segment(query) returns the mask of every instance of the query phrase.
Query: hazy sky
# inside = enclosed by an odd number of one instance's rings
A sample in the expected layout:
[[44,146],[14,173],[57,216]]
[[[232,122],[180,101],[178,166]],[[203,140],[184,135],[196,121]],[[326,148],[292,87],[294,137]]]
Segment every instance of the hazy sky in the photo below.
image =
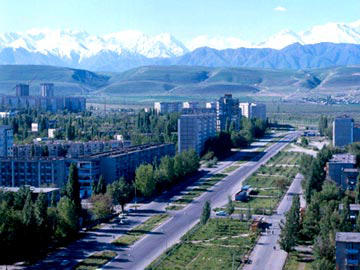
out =
[[219,36],[231,36],[254,42],[260,41],[284,29],[290,29],[296,31],[306,30],[314,25],[330,22],[352,22],[360,19],[360,0],[0,0],[0,32],[23,31],[33,28],[42,28],[84,30],[93,34],[100,34],[130,29],[138,30],[151,35],[166,32],[170,33],[179,39],[185,41],[200,35]]

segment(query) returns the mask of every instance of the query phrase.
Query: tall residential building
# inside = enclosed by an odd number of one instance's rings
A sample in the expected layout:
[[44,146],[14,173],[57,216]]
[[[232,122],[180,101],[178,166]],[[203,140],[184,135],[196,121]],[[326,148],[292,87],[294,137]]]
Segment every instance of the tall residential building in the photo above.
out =
[[352,270],[359,269],[360,249],[360,233],[356,232],[336,232],[336,252],[335,250],[336,257],[336,270]]
[[53,97],[54,95],[54,84],[52,83],[42,83],[41,86],[41,96],[44,97]]
[[233,98],[231,94],[225,94],[225,96],[220,98],[216,103],[217,123],[216,123],[218,132],[226,129],[226,125],[228,121],[228,123],[234,122],[235,124],[235,128],[238,129],[240,128],[241,112],[241,110],[239,106],[239,100],[234,98]]
[[16,96],[18,97],[22,97],[29,96],[29,85],[25,84],[18,84],[15,86],[16,92]]
[[345,147],[345,146],[354,142],[354,133],[353,135],[354,129],[354,121],[352,118],[345,116],[341,117],[337,117],[333,122],[333,146],[338,147]]
[[266,106],[265,104],[255,103],[240,103],[241,113],[242,111],[242,116],[246,117],[250,119],[254,118],[264,120],[265,122],[266,118]]
[[0,125],[0,157],[5,157],[12,156],[13,138],[13,131],[11,127],[6,125],[2,125],[1,127]]
[[204,149],[204,145],[207,139],[216,135],[216,113],[196,113],[194,114],[183,114],[178,120],[178,151],[181,152],[188,150],[193,149],[200,155]]
[[183,106],[181,102],[155,102],[154,105],[154,110],[158,113],[166,113],[181,112]]

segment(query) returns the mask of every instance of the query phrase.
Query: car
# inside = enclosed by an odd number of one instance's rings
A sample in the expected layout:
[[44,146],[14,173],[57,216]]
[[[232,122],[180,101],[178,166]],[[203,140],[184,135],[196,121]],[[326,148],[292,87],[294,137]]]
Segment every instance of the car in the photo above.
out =
[[216,216],[227,216],[228,215],[227,212],[226,212],[222,210],[223,211],[220,211],[216,212]]
[[59,264],[62,266],[66,266],[70,264],[70,261],[68,260],[64,260]]

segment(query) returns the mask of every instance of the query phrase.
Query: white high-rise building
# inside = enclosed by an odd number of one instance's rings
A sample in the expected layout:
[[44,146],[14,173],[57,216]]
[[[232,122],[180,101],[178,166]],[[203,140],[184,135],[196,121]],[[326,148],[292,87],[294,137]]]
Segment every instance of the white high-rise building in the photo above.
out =
[[0,125],[0,157],[5,157],[12,156],[13,138],[13,131],[11,127],[6,125],[2,125],[1,127]]
[[240,103],[239,106],[241,108],[242,116],[246,117],[250,119],[254,118],[264,120],[265,122],[266,118],[266,106],[265,104],[255,103]]
[[187,151],[188,150],[193,149],[200,155],[204,149],[204,145],[207,139],[216,135],[216,113],[196,113],[194,114],[186,114],[182,115],[178,120],[178,148],[179,152]]

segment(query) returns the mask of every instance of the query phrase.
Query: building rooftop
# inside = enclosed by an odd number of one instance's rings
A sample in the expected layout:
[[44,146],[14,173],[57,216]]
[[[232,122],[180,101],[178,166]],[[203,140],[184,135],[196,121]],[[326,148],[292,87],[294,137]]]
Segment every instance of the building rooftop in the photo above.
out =
[[333,155],[332,159],[330,159],[329,163],[349,163],[356,164],[356,160],[355,155],[347,154],[337,154]]
[[[349,204],[350,210],[353,211],[360,211],[360,204]],[[343,204],[339,204],[339,210],[342,210],[343,208]]]
[[360,243],[360,233],[356,232],[337,232],[336,235],[336,241],[339,242],[345,242]]
[[359,169],[355,168],[344,168],[343,171],[346,172],[355,172],[353,173],[358,172],[359,172]]
[[[30,190],[34,193],[39,193],[44,192],[42,193],[47,193],[60,190],[58,189],[60,188],[47,188],[37,187],[29,186]],[[1,190],[9,192],[18,192],[20,188],[21,187],[0,187],[0,191]]]
[[171,145],[169,144],[163,143],[165,144],[149,144],[133,146],[128,147],[116,150],[113,150],[105,151],[101,153],[89,155],[89,157],[94,157],[94,158],[111,156],[112,157],[128,153],[133,152],[135,152],[147,149],[163,146],[167,145]]

